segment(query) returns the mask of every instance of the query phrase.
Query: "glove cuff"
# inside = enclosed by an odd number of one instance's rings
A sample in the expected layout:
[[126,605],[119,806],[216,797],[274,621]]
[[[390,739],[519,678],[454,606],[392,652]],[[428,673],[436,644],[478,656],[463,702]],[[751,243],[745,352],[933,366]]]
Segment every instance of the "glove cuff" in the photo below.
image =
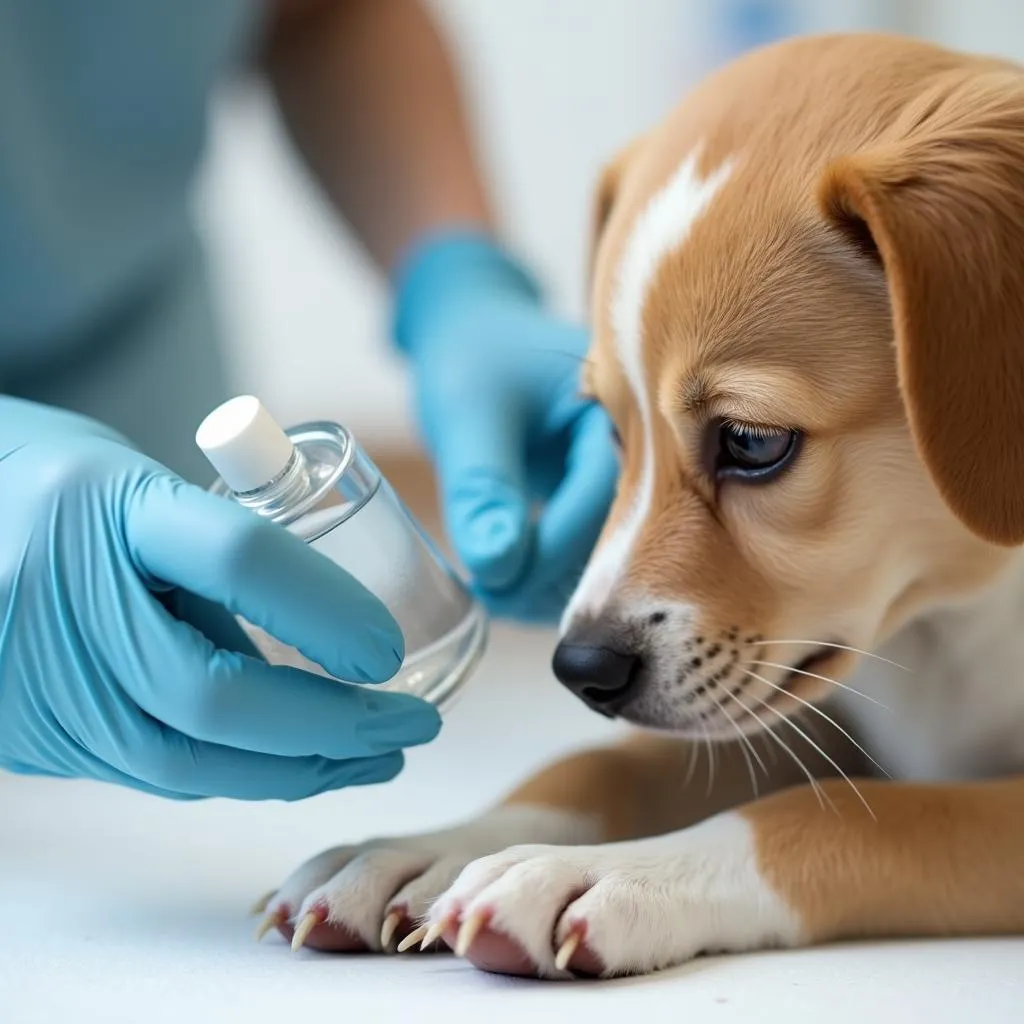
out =
[[395,300],[393,334],[397,347],[406,354],[414,354],[421,324],[432,319],[437,311],[465,296],[485,292],[516,295],[532,303],[539,303],[542,289],[532,275],[500,247],[485,231],[465,228],[447,230],[427,236],[414,245],[398,266],[393,278]]

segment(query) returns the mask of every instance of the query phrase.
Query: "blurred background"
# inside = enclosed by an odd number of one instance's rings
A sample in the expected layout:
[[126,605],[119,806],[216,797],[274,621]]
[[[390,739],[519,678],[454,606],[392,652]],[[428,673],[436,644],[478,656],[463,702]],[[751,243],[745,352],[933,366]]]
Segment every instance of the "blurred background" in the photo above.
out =
[[[151,1020],[266,1019],[321,1013],[343,994],[348,1015],[366,1004],[374,1021],[436,1009],[452,1020],[446,985],[461,966],[410,961],[399,976],[394,961],[290,959],[274,940],[259,948],[247,942],[244,906],[312,853],[334,843],[431,828],[477,812],[540,763],[617,731],[554,683],[549,671],[552,635],[504,625],[495,629],[487,659],[436,743],[410,754],[408,770],[386,787],[331,793],[294,805],[256,805],[216,801],[177,805],[95,783],[0,777],[0,905],[17,925],[0,936],[0,1017],[14,1021],[61,1019],[51,1007],[64,999],[78,1021],[84,1007],[102,1007],[102,1021],[135,1020],[142,1005]],[[545,279],[553,305],[566,316],[581,317],[591,189],[601,166],[622,144],[664,115],[699,76],[748,47],[789,34],[872,29],[899,31],[972,50],[1024,57],[1024,4],[1017,0],[433,0],[459,64],[507,237]],[[284,423],[331,416],[352,428],[434,533],[438,531],[428,468],[418,454],[405,373],[390,346],[385,286],[312,188],[289,151],[268,96],[257,80],[226,83],[211,111],[211,147],[194,199],[208,246],[237,391],[254,391]],[[1009,974],[996,964],[983,989],[963,987],[964,970],[989,970],[987,955],[935,960],[926,976],[887,947],[884,957],[865,955],[866,975],[848,969],[850,960],[808,967],[806,957],[781,976],[783,1011],[795,994],[815,998],[811,977],[837,986],[826,1005],[874,1007],[880,989],[898,1017],[900,984],[915,990],[956,976],[961,992],[993,991]],[[719,1020],[726,990],[739,1020],[763,1019],[773,990],[742,961],[722,988],[715,972],[685,979],[686,991]],[[617,989],[631,1011],[652,1020],[653,1002],[680,990],[657,985]],[[502,997],[529,1000],[521,1015],[537,1013],[539,990],[502,988]]]
[[[915,34],[958,47],[1013,56],[1024,54],[1024,5],[1001,0],[433,0],[457,58],[508,237],[543,276],[554,304],[568,316],[582,316],[585,254],[591,187],[602,164],[619,146],[659,118],[709,69],[752,45],[789,34],[839,30],[881,29]],[[209,243],[238,389],[254,390],[286,422],[330,415],[348,424],[375,454],[396,456],[404,467],[416,445],[402,365],[389,348],[386,296],[382,284],[313,191],[289,153],[267,95],[256,82],[233,82],[219,97],[212,115],[212,146],[196,199]]]

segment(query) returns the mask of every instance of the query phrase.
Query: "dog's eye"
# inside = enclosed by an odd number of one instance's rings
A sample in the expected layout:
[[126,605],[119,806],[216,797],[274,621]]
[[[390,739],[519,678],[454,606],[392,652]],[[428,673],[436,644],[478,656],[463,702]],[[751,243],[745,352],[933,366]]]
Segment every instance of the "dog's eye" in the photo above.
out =
[[715,470],[717,476],[737,478],[760,482],[772,479],[791,462],[798,449],[801,435],[797,431],[749,426],[726,422],[718,424],[717,451]]

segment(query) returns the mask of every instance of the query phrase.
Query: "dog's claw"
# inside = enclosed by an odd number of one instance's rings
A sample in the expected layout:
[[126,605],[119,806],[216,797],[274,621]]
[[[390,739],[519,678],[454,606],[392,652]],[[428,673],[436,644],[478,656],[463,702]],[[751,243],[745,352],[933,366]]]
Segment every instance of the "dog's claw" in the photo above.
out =
[[581,941],[581,937],[579,931],[572,931],[557,951],[555,959],[555,968],[559,971],[566,971],[573,955],[576,953]]
[[397,952],[404,953],[420,943],[429,931],[428,926],[424,925],[417,928],[404,938],[397,946]]
[[380,937],[381,947],[386,951],[390,949],[393,938],[398,928],[406,916],[401,910],[392,910],[386,917],[382,925]]
[[266,915],[256,929],[255,938],[258,943],[265,937],[267,933],[285,923],[287,919],[287,912],[283,909],[279,909]]
[[276,894],[276,890],[271,890],[265,894],[250,907],[249,916],[258,916],[264,913],[270,902]]
[[420,948],[425,951],[439,939],[449,925],[450,919],[446,918],[429,926],[422,938]]
[[458,932],[454,952],[458,957],[465,957],[478,934],[490,919],[490,913],[486,911],[476,911],[463,921]]
[[296,927],[292,938],[291,947],[292,951],[298,951],[305,943],[314,928],[323,923],[326,915],[322,911],[312,910],[305,914]]

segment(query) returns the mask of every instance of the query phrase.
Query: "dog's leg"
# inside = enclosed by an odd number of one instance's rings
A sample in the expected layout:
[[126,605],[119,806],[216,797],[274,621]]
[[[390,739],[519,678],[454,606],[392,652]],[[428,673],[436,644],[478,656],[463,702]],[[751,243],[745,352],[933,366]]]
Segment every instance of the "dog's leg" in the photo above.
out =
[[[552,808],[568,815],[586,817],[603,842],[654,836],[684,828],[718,812],[803,781],[832,774],[836,769],[796,734],[785,741],[798,757],[794,760],[769,743],[716,743],[713,749],[665,736],[638,734],[615,747],[586,751],[557,762],[527,781],[507,798],[504,805]],[[847,772],[863,770],[863,764],[845,744],[832,744],[829,752]]]
[[464,825],[430,834],[381,840],[328,850],[299,867],[267,902],[263,928],[276,926],[286,935],[312,947],[342,951],[393,948],[415,930],[431,905],[472,860],[525,842],[557,845],[592,844],[645,836],[678,829],[752,797],[754,779],[764,793],[804,778],[785,756],[773,761],[765,749],[741,752],[739,745],[719,744],[714,755],[714,776],[710,776],[708,754],[681,741],[640,735],[618,746],[580,753],[553,765],[515,791],[501,806]]
[[814,813],[813,802],[803,790],[779,794],[749,807],[742,812],[752,831],[759,875],[797,915],[805,941],[823,941],[843,938],[972,935],[1024,933],[1024,781],[1023,777],[979,783],[948,785],[918,785],[871,782],[857,784],[875,817],[871,816],[850,790],[833,782],[823,783],[838,812],[827,816]]
[[671,835],[604,845],[568,848],[532,846],[509,850],[471,863],[431,911],[431,922],[446,928],[446,939],[484,969],[558,977],[570,971],[606,975],[641,973],[683,962],[699,953],[806,944],[850,937],[937,936],[1024,932],[1024,779],[948,787],[857,781],[858,797],[845,781],[823,781],[825,807],[809,785],[789,790],[718,815]]

